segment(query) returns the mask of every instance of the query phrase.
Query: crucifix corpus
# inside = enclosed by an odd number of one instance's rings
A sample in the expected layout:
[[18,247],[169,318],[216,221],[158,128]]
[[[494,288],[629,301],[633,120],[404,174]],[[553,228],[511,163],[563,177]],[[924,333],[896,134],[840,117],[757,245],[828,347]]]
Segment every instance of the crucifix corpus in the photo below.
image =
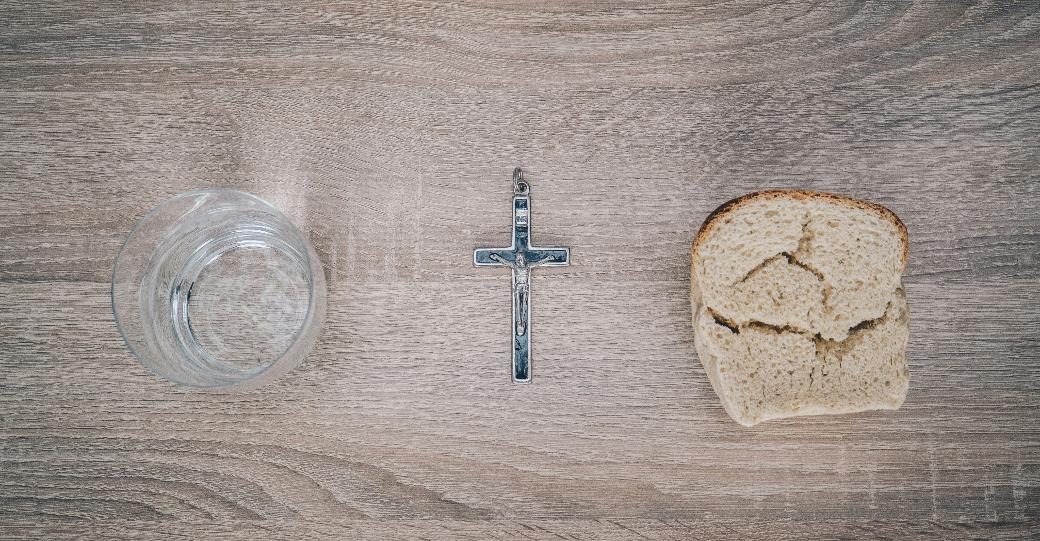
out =
[[531,269],[537,266],[569,266],[569,248],[539,248],[532,246],[530,234],[531,201],[529,184],[523,180],[522,170],[518,167],[513,172],[513,209],[512,246],[505,248],[483,248],[474,250],[474,265],[482,266],[510,267],[512,271],[512,380],[517,383],[531,383],[530,339],[531,325],[530,319]]

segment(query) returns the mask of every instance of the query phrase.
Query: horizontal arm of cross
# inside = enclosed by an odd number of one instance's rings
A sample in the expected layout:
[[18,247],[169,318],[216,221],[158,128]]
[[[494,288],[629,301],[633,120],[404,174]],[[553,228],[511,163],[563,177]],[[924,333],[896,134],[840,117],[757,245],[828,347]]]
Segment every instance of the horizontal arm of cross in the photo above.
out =
[[[523,268],[539,266],[565,266],[569,264],[569,250],[565,248],[544,249],[540,248],[533,248],[521,250],[506,248],[498,249],[478,249],[474,251],[474,264],[478,266],[498,266],[519,267]],[[523,255],[522,263],[517,265],[517,260],[520,255]]]
[[569,249],[565,248],[553,248],[549,249],[537,248],[531,248],[524,253],[530,266],[565,266],[569,264]]
[[474,264],[478,266],[511,266],[514,262],[516,252],[511,248],[491,248],[489,249],[478,249],[474,251]]

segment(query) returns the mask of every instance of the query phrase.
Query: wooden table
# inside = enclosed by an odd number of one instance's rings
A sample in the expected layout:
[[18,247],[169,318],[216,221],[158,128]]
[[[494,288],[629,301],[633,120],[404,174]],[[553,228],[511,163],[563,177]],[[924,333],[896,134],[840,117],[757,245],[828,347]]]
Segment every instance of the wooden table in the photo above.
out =
[[[701,539],[869,537],[1027,537],[1037,531],[1040,510],[1040,5],[1034,2],[734,1],[711,3],[578,2],[327,5],[323,2],[209,5],[193,2],[92,5],[1,2],[0,52],[0,537],[370,538]],[[732,196],[767,187],[800,187],[838,192],[886,204],[907,222],[912,246],[906,281],[912,312],[910,394],[899,412],[795,419],[744,429],[726,417],[697,360],[690,323],[688,245],[706,213]],[[173,194],[208,186],[234,187],[261,195],[280,207],[309,234],[325,265],[331,304],[323,337],[305,364],[266,389],[232,396],[188,391],[153,378],[127,351],[113,322],[108,289],[114,257],[130,228],[150,207]],[[535,193],[535,237],[543,246],[571,246],[573,266],[535,272],[535,383],[514,386],[508,376],[508,272],[472,267],[472,248],[500,245],[509,235],[509,173],[523,165]]]

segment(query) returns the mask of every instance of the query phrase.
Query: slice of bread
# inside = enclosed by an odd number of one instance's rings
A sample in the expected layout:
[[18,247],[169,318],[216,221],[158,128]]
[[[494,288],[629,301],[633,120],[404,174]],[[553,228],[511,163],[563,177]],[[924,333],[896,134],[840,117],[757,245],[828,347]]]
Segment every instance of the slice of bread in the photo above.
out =
[[905,353],[909,334],[909,313],[901,282],[908,254],[908,232],[897,216],[885,207],[836,195],[809,191],[768,191],[749,194],[722,205],[705,220],[692,244],[691,287],[696,350],[714,389],[731,418],[748,427],[766,420],[803,415],[846,413],[875,409],[897,409],[903,402],[910,382]]

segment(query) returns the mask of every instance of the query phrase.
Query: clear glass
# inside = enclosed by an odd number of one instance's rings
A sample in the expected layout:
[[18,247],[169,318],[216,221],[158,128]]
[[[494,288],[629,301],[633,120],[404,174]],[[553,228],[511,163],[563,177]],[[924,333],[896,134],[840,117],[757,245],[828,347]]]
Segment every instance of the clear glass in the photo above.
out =
[[112,282],[113,310],[122,336],[138,360],[154,373],[184,386],[226,390],[241,390],[266,384],[297,366],[311,350],[321,332],[326,310],[326,284],[320,260],[305,236],[276,208],[256,196],[235,190],[213,189],[180,194],[156,206],[134,227],[116,259]]

